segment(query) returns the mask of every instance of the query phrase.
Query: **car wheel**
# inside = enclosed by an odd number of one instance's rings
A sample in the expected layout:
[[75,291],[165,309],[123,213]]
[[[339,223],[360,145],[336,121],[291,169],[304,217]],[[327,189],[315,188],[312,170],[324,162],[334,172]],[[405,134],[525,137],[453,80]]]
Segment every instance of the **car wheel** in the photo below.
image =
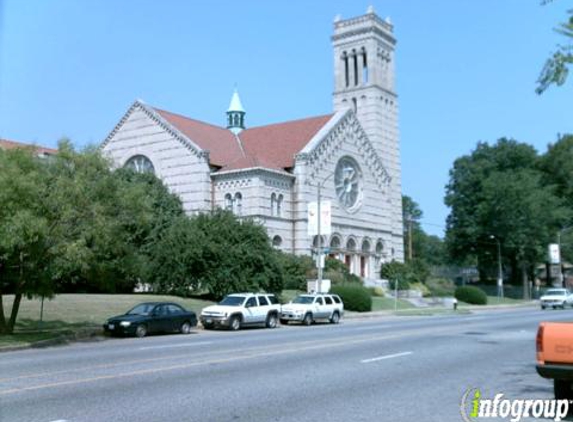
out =
[[340,316],[338,312],[334,312],[331,317],[330,320],[330,322],[334,324],[338,324],[340,320]]
[[241,321],[239,317],[237,316],[232,316],[229,324],[229,328],[233,331],[236,331],[240,329],[241,327]]
[[281,319],[280,322],[282,325],[287,325],[289,324],[289,320],[283,319]]
[[136,337],[141,338],[145,337],[147,334],[147,329],[146,325],[142,324],[141,324],[137,326],[135,333]]
[[554,379],[554,391],[555,399],[558,400],[565,399],[569,400],[573,399],[573,392],[571,386],[572,386],[571,381]]
[[186,322],[183,322],[180,328],[180,333],[183,334],[189,334],[191,331],[191,325],[188,321],[184,321]]
[[277,324],[277,316],[273,314],[271,314],[267,316],[266,322],[265,324],[267,328],[276,328]]
[[541,305],[541,310],[545,310],[547,308],[543,305]]
[[312,315],[311,313],[306,313],[302,321],[302,324],[308,326],[309,326],[312,324],[313,320]]

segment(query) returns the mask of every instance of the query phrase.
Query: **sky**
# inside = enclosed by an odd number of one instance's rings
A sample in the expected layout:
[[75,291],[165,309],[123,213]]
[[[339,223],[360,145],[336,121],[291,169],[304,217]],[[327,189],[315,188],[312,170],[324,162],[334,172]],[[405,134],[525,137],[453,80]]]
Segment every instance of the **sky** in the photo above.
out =
[[361,15],[372,5],[381,18],[391,17],[397,41],[396,64],[403,193],[416,200],[423,212],[422,225],[426,232],[442,236],[448,211],[443,199],[454,159],[471,153],[479,141],[493,143],[503,136],[533,145],[541,153],[562,134],[573,133],[573,80],[561,88],[551,88],[541,96],[534,93],[536,79],[547,57],[564,39],[553,30],[573,6],[573,0],[557,0],[542,7],[540,0],[303,0],[278,1],[241,0],[0,0],[0,137],[54,148],[61,137],[69,137],[77,148],[101,143],[137,98],[153,106],[222,126],[233,90],[237,85],[246,113],[246,125],[250,127],[332,113],[333,56],[330,38],[336,14],[344,19]]

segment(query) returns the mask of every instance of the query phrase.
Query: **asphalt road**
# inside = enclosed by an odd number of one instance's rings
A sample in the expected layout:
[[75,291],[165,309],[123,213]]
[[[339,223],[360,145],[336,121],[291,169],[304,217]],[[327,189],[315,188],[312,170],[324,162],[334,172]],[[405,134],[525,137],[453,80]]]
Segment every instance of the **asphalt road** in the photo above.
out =
[[544,320],[569,320],[573,318],[573,310],[549,311],[528,308],[516,310],[493,310],[467,315],[436,317],[392,317],[344,320],[338,325],[291,326],[274,329],[252,329],[235,332],[197,330],[195,334],[153,336],[142,339],[119,339],[0,354],[0,422],[101,422],[124,421],[150,422],[218,421],[407,421],[440,422],[461,421],[460,410],[461,397],[468,388],[480,388],[485,397],[502,391],[509,398],[552,398],[552,384],[535,373],[535,336],[538,322]]

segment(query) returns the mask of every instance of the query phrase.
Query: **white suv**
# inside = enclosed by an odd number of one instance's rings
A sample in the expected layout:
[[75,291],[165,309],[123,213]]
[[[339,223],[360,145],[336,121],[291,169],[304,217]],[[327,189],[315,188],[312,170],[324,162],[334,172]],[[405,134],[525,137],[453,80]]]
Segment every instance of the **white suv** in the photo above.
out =
[[344,314],[344,306],[340,296],[333,294],[316,294],[304,294],[297,296],[290,304],[283,305],[280,318],[281,324],[287,324],[291,321],[295,321],[300,322],[305,325],[310,325],[317,320],[326,320],[336,324]]
[[237,330],[244,326],[255,325],[264,325],[268,328],[274,328],[277,326],[279,317],[281,312],[281,306],[277,298],[273,294],[259,293],[238,293],[228,295],[218,304],[204,308],[201,313],[200,320],[204,328],[208,329],[216,327],[226,327],[232,330]]

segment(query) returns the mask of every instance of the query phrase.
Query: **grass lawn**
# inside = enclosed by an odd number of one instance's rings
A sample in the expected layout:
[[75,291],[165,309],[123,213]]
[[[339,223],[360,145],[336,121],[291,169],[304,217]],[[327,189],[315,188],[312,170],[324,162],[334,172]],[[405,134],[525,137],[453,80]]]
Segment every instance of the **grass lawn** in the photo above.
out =
[[[496,296],[487,296],[487,305],[517,305],[529,303],[532,301],[530,300],[517,299],[509,298],[500,298]],[[459,307],[472,306],[480,306],[478,305],[474,305],[468,304],[464,302],[460,302]]]
[[[382,297],[372,296],[372,311],[395,310],[395,302],[394,298]],[[410,302],[400,299],[398,299],[396,309],[400,310],[403,309],[409,309],[416,308]]]
[[[40,323],[40,313],[41,303],[40,299],[22,299],[15,329],[14,335],[8,336],[0,336],[0,346],[10,346],[67,336],[74,336],[87,329],[100,328],[107,318],[123,313],[139,303],[151,301],[171,301],[179,304],[199,314],[202,308],[212,304],[212,302],[168,296],[141,294],[110,295],[102,294],[62,294],[56,296],[52,299],[44,301],[43,323]],[[12,306],[13,296],[6,295],[4,299],[4,305],[5,315],[9,316]]]

